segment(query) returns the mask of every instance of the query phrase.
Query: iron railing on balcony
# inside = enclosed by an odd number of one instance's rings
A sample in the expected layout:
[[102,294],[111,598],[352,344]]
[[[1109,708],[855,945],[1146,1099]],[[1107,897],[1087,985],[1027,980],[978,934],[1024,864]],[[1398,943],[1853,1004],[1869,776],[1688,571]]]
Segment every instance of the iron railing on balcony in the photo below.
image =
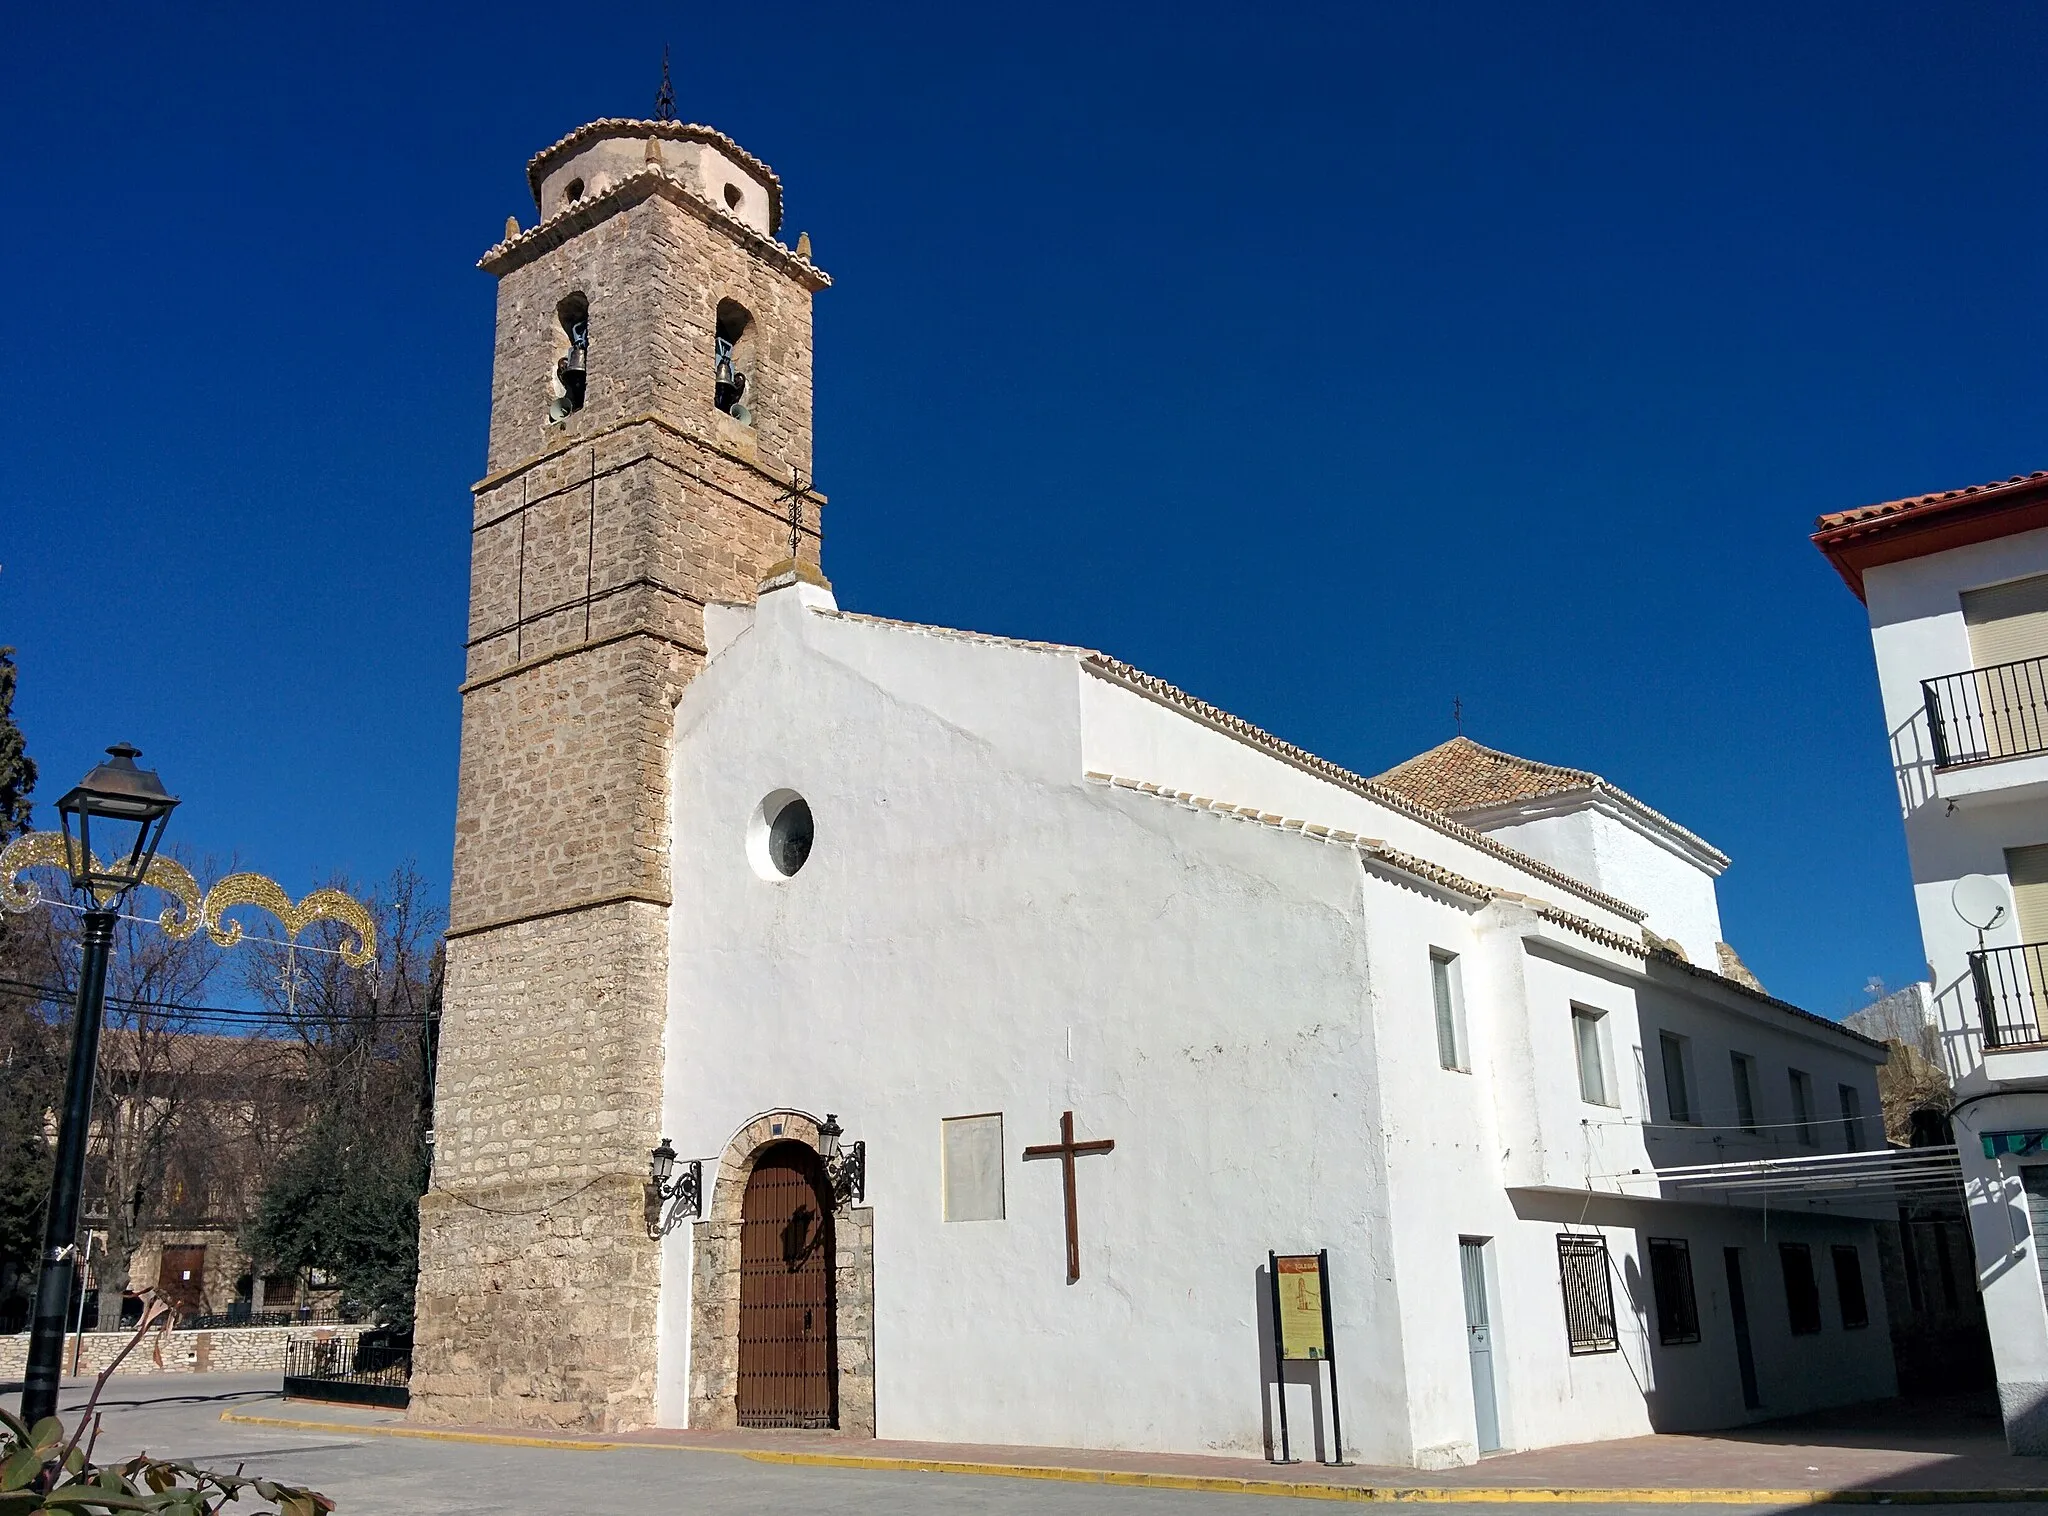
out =
[[2035,943],[1973,952],[1968,956],[1986,1050],[2044,1043],[2042,1009],[2048,1005],[2048,943]]
[[2032,658],[1954,673],[1921,682],[1937,768],[1956,767],[2048,751],[2048,658]]

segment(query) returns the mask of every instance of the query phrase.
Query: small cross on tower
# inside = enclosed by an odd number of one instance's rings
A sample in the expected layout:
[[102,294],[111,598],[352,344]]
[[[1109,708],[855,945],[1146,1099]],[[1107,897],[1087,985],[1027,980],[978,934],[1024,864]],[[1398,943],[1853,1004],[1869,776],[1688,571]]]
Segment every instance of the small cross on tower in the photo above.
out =
[[1078,1143],[1074,1139],[1073,1113],[1069,1110],[1063,1113],[1061,1120],[1061,1139],[1059,1143],[1029,1146],[1024,1149],[1023,1158],[1029,1159],[1058,1157],[1062,1161],[1064,1192],[1068,1274],[1068,1283],[1079,1282],[1080,1272],[1075,1174],[1075,1158],[1079,1155],[1108,1153],[1114,1149],[1114,1140],[1100,1140]]
[[792,467],[792,480],[790,485],[781,492],[777,502],[788,510],[789,560],[792,570],[798,565],[802,537],[804,505],[813,498],[811,493],[813,480],[800,469]]

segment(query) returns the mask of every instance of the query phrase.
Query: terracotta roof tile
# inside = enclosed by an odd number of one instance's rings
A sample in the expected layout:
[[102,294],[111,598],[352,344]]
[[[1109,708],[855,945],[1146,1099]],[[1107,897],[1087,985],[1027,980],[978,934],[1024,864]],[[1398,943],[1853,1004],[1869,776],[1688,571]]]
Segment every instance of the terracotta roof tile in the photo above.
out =
[[1374,782],[1402,793],[1415,802],[1455,818],[1476,810],[1578,791],[1602,794],[1698,849],[1723,869],[1730,860],[1708,842],[1595,773],[1531,760],[1488,748],[1460,735],[1377,775]]
[[1417,802],[1448,813],[1471,808],[1503,804],[1600,786],[1599,776],[1584,771],[1536,762],[1485,747],[1461,735],[1411,758],[1375,777],[1380,782],[1401,791]]
[[2028,475],[2016,475],[2003,480],[1886,501],[1819,516],[1816,521],[1816,529],[1823,532],[1876,520],[1900,516],[1969,497],[1982,495],[2048,479],[2048,471],[2037,471]]

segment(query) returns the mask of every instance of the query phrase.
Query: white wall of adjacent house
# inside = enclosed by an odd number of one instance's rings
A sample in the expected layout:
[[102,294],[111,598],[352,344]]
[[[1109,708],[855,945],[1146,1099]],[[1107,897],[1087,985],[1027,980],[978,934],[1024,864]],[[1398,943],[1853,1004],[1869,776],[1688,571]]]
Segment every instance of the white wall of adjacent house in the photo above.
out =
[[[2008,909],[1980,939],[1989,948],[2017,946],[2043,930],[2025,850],[2048,843],[2048,793],[2040,757],[2011,756],[1937,776],[1921,681],[1981,668],[1989,661],[2048,654],[2048,627],[2032,614],[2029,590],[1999,590],[2048,573],[2048,531],[2034,531],[1869,569],[1864,580],[1879,681],[1940,1036],[1962,1104],[1955,1121],[1970,1201],[1976,1263],[2011,1441],[2025,1451],[2048,1452],[2048,1285],[2019,1170],[2033,1165],[1987,1160],[1979,1139],[1986,1131],[2048,1128],[2048,1053],[1986,1051],[1968,961],[1981,936],[1953,905],[1955,881],[1968,874],[1987,874],[2002,884]],[[2012,625],[1986,626],[2006,611]]]
[[[1688,976],[1653,983],[1639,958],[1561,930],[1511,901],[1483,905],[1274,822],[1228,817],[1085,777],[1090,769],[1215,793],[1274,817],[1367,831],[1452,867],[1593,914],[1553,883],[1142,698],[1122,699],[1063,653],[965,640],[810,612],[786,591],[719,620],[715,654],[679,705],[674,747],[671,960],[663,1125],[680,1154],[716,1159],[754,1114],[775,1108],[834,1113],[867,1150],[875,1251],[874,1352],[878,1435],[895,1438],[1259,1454],[1274,1431],[1265,1255],[1329,1248],[1347,1455],[1371,1462],[1445,1464],[1480,1453],[1461,1243],[1485,1245],[1502,1445],[1527,1446],[1636,1434],[1664,1424],[1720,1425],[1890,1391],[1881,1294],[1866,1222],[1727,1211],[1598,1193],[1649,1160],[1637,1056],[1652,1003],[1704,1045],[1725,1020],[1767,1060],[1870,1070],[1847,1040],[1750,999],[1724,1004]],[[1762,1252],[1796,1233],[1813,1239],[1820,1299],[1834,1300],[1824,1244],[1861,1246],[1870,1325],[1791,1335],[1777,1263]],[[942,1135],[949,1117],[1003,1117],[1001,1216],[949,1221]],[[693,1237],[687,1224],[665,1241],[658,1414],[669,1425],[688,1418]],[[1573,1353],[1557,1253],[1563,1233],[1605,1236],[1615,1342]],[[1647,1236],[1692,1238],[1700,1341],[1663,1345],[1643,1259]],[[765,878],[748,851],[750,817],[775,790],[802,793],[817,819],[814,852],[793,878]],[[1115,1152],[1078,1160],[1080,1281],[1067,1283],[1060,1166],[1020,1160],[1023,1145],[1055,1140],[1061,1111]],[[1745,1409],[1718,1278],[1730,1243],[1756,1251],[1749,1308],[1766,1409]],[[1609,1012],[1611,1106],[1582,1099],[1572,1006]],[[1314,1447],[1328,1405],[1303,1382],[1287,1390],[1297,1454]],[[1458,971],[1449,1034],[1440,1018],[1432,951]],[[1529,1188],[1508,1182],[1535,1153]]]

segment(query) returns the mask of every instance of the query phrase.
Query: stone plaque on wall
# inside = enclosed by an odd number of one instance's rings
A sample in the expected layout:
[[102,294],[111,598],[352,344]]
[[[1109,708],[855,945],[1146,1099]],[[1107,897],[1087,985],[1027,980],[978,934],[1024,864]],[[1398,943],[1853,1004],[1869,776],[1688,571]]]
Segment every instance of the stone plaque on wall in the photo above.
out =
[[948,1222],[1004,1219],[1003,1150],[1002,1116],[998,1113],[945,1119],[942,1123],[943,1217]]

